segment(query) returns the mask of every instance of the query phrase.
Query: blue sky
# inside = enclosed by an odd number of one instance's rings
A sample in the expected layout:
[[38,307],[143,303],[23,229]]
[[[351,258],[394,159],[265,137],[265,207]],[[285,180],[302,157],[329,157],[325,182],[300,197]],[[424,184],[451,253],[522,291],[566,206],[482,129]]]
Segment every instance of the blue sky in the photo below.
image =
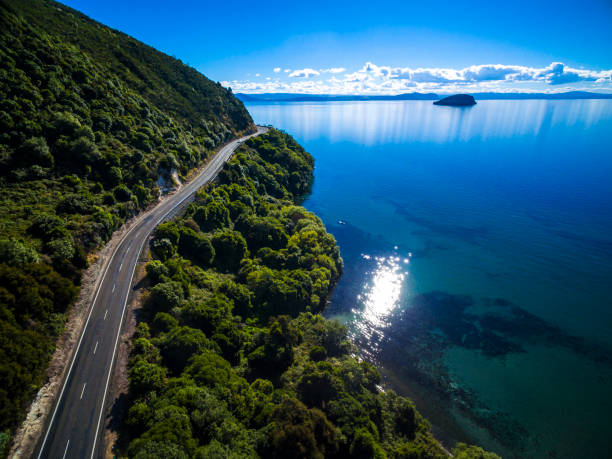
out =
[[66,4],[97,20],[122,31],[193,66],[210,78],[232,87],[237,92],[359,93],[368,94],[413,92],[500,91],[559,91],[581,89],[612,92],[612,0],[554,1],[431,1],[302,1],[222,2],[138,0],[65,0]]

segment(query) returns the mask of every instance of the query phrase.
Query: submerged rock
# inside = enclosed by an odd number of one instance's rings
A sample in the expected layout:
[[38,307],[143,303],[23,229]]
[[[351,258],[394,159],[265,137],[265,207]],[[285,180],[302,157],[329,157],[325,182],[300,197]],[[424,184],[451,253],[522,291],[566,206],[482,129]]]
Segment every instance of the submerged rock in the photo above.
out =
[[473,96],[465,94],[457,94],[455,95],[449,96],[442,99],[434,102],[435,105],[456,106],[471,106],[477,104]]

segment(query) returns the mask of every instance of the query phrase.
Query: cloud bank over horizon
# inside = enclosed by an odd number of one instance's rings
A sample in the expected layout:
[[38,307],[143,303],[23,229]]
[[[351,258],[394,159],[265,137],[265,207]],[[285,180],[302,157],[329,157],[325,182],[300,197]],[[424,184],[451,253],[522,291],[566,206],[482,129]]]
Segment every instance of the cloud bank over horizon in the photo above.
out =
[[381,66],[367,61],[361,68],[353,72],[348,72],[344,67],[335,67],[323,69],[304,68],[300,69],[285,69],[281,74],[280,67],[274,68],[264,81],[260,81],[258,72],[255,79],[224,81],[220,82],[226,87],[231,87],[234,92],[259,93],[349,94],[397,94],[409,92],[435,92],[442,93],[465,92],[558,92],[572,90],[584,90],[604,92],[612,92],[612,70],[595,70],[572,68],[560,62],[554,62],[547,66],[540,68],[517,65],[492,64],[474,65],[460,69],[446,68],[418,68]]

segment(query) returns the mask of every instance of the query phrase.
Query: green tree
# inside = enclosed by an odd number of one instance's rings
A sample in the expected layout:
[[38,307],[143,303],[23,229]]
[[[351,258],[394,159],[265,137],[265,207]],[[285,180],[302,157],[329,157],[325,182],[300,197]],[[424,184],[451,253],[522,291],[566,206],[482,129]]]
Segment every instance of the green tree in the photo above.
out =
[[165,364],[172,370],[174,374],[179,374],[187,364],[187,363],[192,356],[198,354],[211,347],[211,344],[204,333],[200,330],[185,326],[173,328],[166,334],[157,340],[157,344],[160,350]]
[[155,233],[155,239],[167,239],[174,245],[179,244],[180,232],[175,222],[170,221],[162,223],[156,228]]
[[350,456],[354,458],[365,459],[370,459],[374,458],[378,459],[387,458],[382,448],[375,440],[370,432],[365,429],[359,429],[356,433],[350,447]]
[[175,281],[166,281],[168,282],[163,282],[156,285],[151,290],[149,301],[149,307],[155,311],[161,311],[165,312],[169,311],[173,308],[178,306],[184,301],[184,292],[181,284]]
[[324,413],[316,409],[310,410],[296,399],[287,398],[271,413],[275,423],[275,427],[269,434],[270,450],[270,457],[287,458],[322,458],[327,455],[332,456],[339,449],[339,434],[332,424],[327,420]]
[[59,112],[53,114],[49,127],[49,132],[53,137],[57,138],[63,135],[71,137],[75,132],[75,131],[81,127],[81,124],[78,120],[73,114],[66,112]]
[[0,240],[0,261],[12,266],[22,266],[29,263],[38,263],[40,259],[36,250],[27,243],[13,238],[9,239]]
[[86,137],[79,137],[71,143],[70,148],[71,160],[88,164],[93,164],[100,156],[98,149],[94,142]]
[[181,227],[180,232],[180,242],[178,248],[179,254],[185,258],[193,260],[204,267],[210,266],[215,256],[215,251],[209,238],[202,234],[199,234],[191,228],[187,227]]
[[42,137],[35,137],[27,139],[17,150],[14,158],[17,167],[31,165],[39,165],[45,167],[53,167],[54,163],[54,159],[47,144],[46,140]]
[[212,239],[212,243],[215,253],[215,257],[214,261],[216,266],[223,271],[236,271],[240,265],[240,261],[247,255],[247,244],[243,237],[239,232],[233,231],[223,231],[225,232],[215,233]]
[[165,264],[158,260],[152,260],[146,264],[146,271],[148,276],[153,284],[156,284],[163,281],[165,277],[169,275],[169,271]]
[[143,359],[138,359],[130,368],[129,372],[130,382],[130,389],[135,397],[136,396],[143,395],[151,391],[158,391],[162,390],[166,383],[166,369],[154,363],[150,363]]
[[230,223],[230,218],[229,211],[225,205],[218,200],[212,200],[205,205],[198,207],[194,215],[194,219],[198,224],[202,231],[209,232],[215,230],[229,227]]
[[500,459],[500,456],[494,453],[488,452],[477,446],[469,445],[459,442],[452,451],[453,457],[460,459]]
[[333,368],[328,362],[321,362],[316,365],[310,364],[305,368],[303,374],[298,383],[298,390],[302,401],[308,405],[321,408],[338,395],[340,384],[333,374]]
[[158,312],[155,316],[153,322],[153,326],[157,333],[163,333],[171,331],[173,328],[177,327],[179,323],[177,319],[171,315],[167,313],[163,312]]
[[131,442],[128,449],[129,456],[133,457],[141,454],[142,458],[151,446],[150,442],[155,442],[155,448],[160,443],[166,444],[166,450],[175,455],[174,457],[182,457],[177,450],[178,447],[189,455],[194,452],[197,445],[197,441],[193,437],[191,425],[189,416],[185,408],[171,405],[167,405],[157,409],[148,429],[140,438]]
[[113,189],[113,194],[117,201],[122,202],[130,201],[132,197],[132,193],[128,187],[124,184],[120,184]]
[[224,384],[228,383],[232,376],[232,368],[228,361],[211,351],[204,351],[192,359],[190,364],[184,371],[199,384],[210,387],[219,384]]
[[188,455],[177,444],[152,440],[150,441],[144,442],[138,445],[138,449],[134,459],[188,459]]

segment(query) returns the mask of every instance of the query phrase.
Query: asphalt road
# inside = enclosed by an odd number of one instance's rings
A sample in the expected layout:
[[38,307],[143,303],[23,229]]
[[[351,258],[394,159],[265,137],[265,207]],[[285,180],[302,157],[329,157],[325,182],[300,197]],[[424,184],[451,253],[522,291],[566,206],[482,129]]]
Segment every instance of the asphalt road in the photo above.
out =
[[[38,450],[38,458],[89,458],[102,457],[103,418],[106,412],[107,393],[113,368],[125,311],[132,288],[133,275],[143,247],[153,229],[163,220],[175,214],[189,202],[197,190],[215,177],[240,143],[251,135],[233,141],[221,148],[208,165],[200,174],[173,195],[145,213],[123,238],[117,246],[104,273],[96,294],[59,396],[55,403],[52,416],[44,432],[44,436]],[[266,132],[267,128],[259,127],[255,136]]]

